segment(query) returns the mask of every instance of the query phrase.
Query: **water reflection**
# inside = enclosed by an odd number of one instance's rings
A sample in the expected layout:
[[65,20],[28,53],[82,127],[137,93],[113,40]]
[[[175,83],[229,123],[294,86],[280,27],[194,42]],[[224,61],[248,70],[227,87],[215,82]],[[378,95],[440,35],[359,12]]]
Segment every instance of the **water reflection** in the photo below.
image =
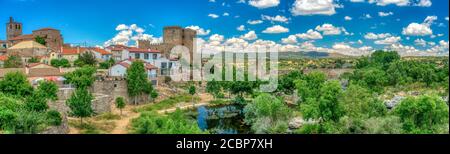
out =
[[250,130],[249,126],[245,125],[243,121],[244,117],[242,110],[243,110],[243,107],[236,105],[229,105],[225,106],[213,107],[208,107],[202,106],[197,109],[197,121],[199,126],[201,130],[206,130],[213,134],[249,134]]

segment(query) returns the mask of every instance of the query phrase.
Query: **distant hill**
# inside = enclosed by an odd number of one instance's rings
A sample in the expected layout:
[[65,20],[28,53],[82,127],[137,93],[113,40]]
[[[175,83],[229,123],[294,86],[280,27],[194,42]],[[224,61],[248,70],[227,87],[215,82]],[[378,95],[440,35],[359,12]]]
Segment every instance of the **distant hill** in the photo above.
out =
[[312,51],[310,52],[279,52],[279,55],[278,55],[280,59],[293,59],[310,58],[335,58],[350,57],[345,55],[335,53],[331,53],[321,52]]
[[[313,51],[309,52],[278,52],[278,58],[281,59],[294,59],[311,58],[347,58],[352,57],[346,55],[335,53],[330,53],[322,52]],[[244,54],[242,53],[234,53],[237,54]],[[203,56],[206,57],[206,56],[207,55]],[[222,55],[217,55],[220,56]],[[228,55],[231,56],[233,55]]]

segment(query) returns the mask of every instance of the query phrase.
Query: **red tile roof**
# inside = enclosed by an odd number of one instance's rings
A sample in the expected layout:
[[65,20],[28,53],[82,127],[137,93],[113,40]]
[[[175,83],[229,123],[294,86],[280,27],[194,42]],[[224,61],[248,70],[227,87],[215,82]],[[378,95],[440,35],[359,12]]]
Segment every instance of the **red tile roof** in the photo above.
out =
[[63,48],[62,51],[62,55],[77,55],[85,51],[86,49],[87,48],[77,47],[72,47],[70,48]]
[[112,50],[113,51],[121,51],[129,48],[129,47],[122,45],[112,45],[105,48]]
[[94,48],[93,50],[101,54],[102,55],[112,55],[112,53],[100,48]]
[[[130,61],[132,62],[136,60],[127,60],[123,61],[122,61],[116,64],[121,65],[126,68],[129,68],[131,65],[128,63],[126,61]],[[145,64],[145,68],[148,70],[154,70],[159,68],[149,63],[143,63]]]
[[0,57],[0,61],[6,61],[8,58],[9,57],[5,55],[1,55]]

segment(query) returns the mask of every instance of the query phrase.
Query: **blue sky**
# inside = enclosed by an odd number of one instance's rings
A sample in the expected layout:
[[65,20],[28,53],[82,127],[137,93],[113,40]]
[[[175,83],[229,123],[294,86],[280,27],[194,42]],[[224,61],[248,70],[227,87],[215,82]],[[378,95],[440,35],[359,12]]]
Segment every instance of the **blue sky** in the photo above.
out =
[[[434,47],[448,51],[449,25],[448,19],[449,7],[449,0],[145,0],[4,0],[0,0],[0,22],[6,23],[10,15],[24,24],[24,33],[31,33],[32,30],[45,27],[53,27],[61,30],[66,43],[79,43],[86,42],[90,45],[102,45],[107,41],[117,36],[120,31],[115,30],[121,23],[129,27],[133,24],[146,31],[141,34],[152,35],[152,39],[160,37],[164,26],[172,25],[189,26],[197,26],[207,33],[199,37],[212,43],[215,39],[209,39],[214,33],[224,37],[216,41],[224,43],[231,38],[239,38],[251,44],[257,40],[271,41],[280,45],[289,45],[302,48],[312,44],[314,47],[332,49],[359,49],[363,47],[369,47],[373,49],[393,48],[420,51],[430,50]],[[248,22],[258,20],[264,21],[260,24],[253,25]],[[5,40],[5,31],[1,30],[0,39]],[[246,27],[240,31],[236,28],[242,25]],[[4,24],[0,24],[0,29],[5,29]],[[255,31],[246,36],[250,31]],[[428,17],[427,22],[423,21]],[[372,33],[376,35],[366,35]],[[311,33],[307,33],[309,29]],[[131,40],[129,44],[133,44]]]

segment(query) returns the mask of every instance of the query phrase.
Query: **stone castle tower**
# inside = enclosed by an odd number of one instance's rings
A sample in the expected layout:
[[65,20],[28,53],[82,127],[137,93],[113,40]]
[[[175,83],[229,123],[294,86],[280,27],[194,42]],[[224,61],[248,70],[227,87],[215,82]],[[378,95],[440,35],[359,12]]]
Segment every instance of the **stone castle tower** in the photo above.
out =
[[8,40],[15,37],[22,35],[22,23],[16,22],[14,20],[11,16],[8,23],[6,23],[7,40]]
[[163,34],[163,42],[158,44],[153,44],[146,40],[138,40],[137,43],[138,48],[147,49],[159,50],[160,51],[166,56],[168,56],[173,47],[179,45],[187,47],[190,51],[191,55],[191,57],[194,49],[194,42],[197,35],[197,31],[190,29],[185,29],[181,27],[177,26],[167,26],[169,27],[164,27]]

